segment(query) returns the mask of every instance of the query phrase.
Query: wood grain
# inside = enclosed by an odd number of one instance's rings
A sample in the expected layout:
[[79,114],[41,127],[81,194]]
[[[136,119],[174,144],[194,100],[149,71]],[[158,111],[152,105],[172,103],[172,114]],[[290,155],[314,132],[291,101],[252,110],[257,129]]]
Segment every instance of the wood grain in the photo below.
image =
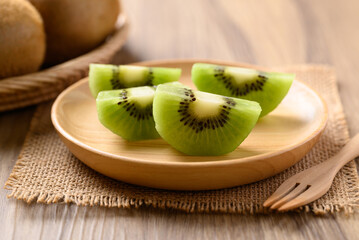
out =
[[[163,1],[127,0],[123,4],[130,18],[132,25],[129,41],[115,59],[115,63],[125,63],[137,61],[167,58],[186,58],[191,57],[223,59],[269,66],[302,63],[327,63],[335,65],[338,75],[340,92],[352,136],[359,131],[359,111],[357,69],[359,69],[359,34],[357,30],[359,21],[359,1],[351,0],[339,2],[333,0],[321,1],[300,0],[296,1],[280,0],[225,1],[215,0],[210,1],[200,0],[196,1],[184,0]],[[2,239],[240,239],[357,239],[359,234],[359,216],[330,216],[318,217],[307,214],[287,214],[250,216],[218,214],[187,214],[179,212],[148,209],[131,210],[83,207],[59,204],[46,206],[42,204],[29,204],[19,201],[5,199],[8,191],[0,190],[0,231]],[[0,184],[4,185],[18,154],[27,131],[34,107],[0,114]]]

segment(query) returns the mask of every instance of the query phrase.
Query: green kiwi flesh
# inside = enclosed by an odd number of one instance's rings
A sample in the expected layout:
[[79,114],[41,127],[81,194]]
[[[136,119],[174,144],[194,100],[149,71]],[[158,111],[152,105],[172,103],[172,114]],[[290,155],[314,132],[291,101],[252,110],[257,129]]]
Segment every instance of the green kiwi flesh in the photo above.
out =
[[129,141],[141,140],[159,138],[159,136],[156,130],[152,112],[153,108],[152,105],[155,91],[154,87],[145,86],[139,87],[116,90],[103,91],[98,94],[96,101],[98,116],[99,120],[103,125],[114,133]]
[[261,105],[262,110],[261,117],[265,116],[276,108],[287,94],[294,79],[295,75],[293,74],[283,73],[265,72],[252,69],[216,65],[201,63],[195,63],[192,68],[192,79],[198,90],[222,95],[244,99],[255,101]]
[[162,84],[157,87],[153,103],[153,112],[155,123],[155,127],[162,138],[179,151],[189,155],[222,155],[230,152],[236,149],[239,145],[248,135],[256,124],[261,111],[260,105],[256,102],[212,94],[200,91],[196,91],[186,88]]
[[179,80],[181,73],[181,69],[175,68],[146,67],[141,66],[123,65],[118,66],[114,65],[102,64],[90,64],[89,75],[89,85],[92,95],[96,98],[100,91],[109,90],[128,88],[136,87],[141,86],[150,86],[157,85],[168,82],[177,81]]

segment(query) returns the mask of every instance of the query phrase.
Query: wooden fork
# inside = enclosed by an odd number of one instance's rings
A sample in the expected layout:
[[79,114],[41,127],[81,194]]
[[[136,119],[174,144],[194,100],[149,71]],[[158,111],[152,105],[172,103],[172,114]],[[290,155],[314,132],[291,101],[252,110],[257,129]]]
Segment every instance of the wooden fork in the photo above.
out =
[[356,134],[336,155],[324,162],[310,168],[293,176],[287,180],[264,202],[263,206],[272,209],[276,209],[279,211],[285,211],[296,208],[311,202],[319,198],[328,191],[337,172],[347,163],[359,155],[359,134]]

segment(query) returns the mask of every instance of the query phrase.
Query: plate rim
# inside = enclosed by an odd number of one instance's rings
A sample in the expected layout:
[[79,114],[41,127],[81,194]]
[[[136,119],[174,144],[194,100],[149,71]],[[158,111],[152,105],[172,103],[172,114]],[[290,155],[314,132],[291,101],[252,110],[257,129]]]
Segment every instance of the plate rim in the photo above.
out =
[[[88,77],[86,77],[65,89],[55,100],[51,108],[51,120],[54,127],[58,133],[69,141],[87,151],[110,158],[115,160],[124,161],[131,163],[137,163],[146,165],[150,165],[174,167],[180,167],[201,166],[205,167],[224,166],[238,163],[239,161],[243,163],[261,160],[269,158],[283,154],[299,147],[312,140],[323,132],[328,122],[328,109],[325,101],[320,94],[305,83],[297,79],[294,80],[303,85],[315,94],[320,101],[323,107],[323,115],[319,127],[312,132],[309,136],[298,143],[283,149],[273,152],[256,155],[248,157],[211,161],[189,162],[161,162],[138,159],[139,158],[131,158],[103,151],[90,146],[73,137],[64,129],[61,126],[57,119],[56,112],[61,101],[69,92],[88,81]],[[190,64],[198,62],[213,63],[215,64],[228,65],[258,69],[268,71],[268,68],[264,68],[259,66],[238,62],[218,60],[208,59],[200,59],[195,58],[191,59],[169,59],[137,62],[128,64],[133,65],[140,65],[144,66],[159,65],[167,63],[175,64],[178,63],[185,63]],[[213,157],[211,156],[196,156],[199,157]]]

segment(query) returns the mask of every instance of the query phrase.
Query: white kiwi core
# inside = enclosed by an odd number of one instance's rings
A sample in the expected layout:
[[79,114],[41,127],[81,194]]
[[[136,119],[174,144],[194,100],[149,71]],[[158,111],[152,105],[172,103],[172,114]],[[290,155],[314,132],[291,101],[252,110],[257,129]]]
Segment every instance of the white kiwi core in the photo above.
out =
[[226,73],[232,76],[234,81],[239,85],[243,83],[244,82],[253,81],[253,80],[257,75],[258,77],[258,72],[257,70],[241,68],[235,68],[227,67],[225,71],[225,73]]
[[195,98],[197,99],[190,104],[190,108],[191,110],[197,117],[202,118],[210,117],[218,115],[221,108],[220,106],[224,104],[224,101],[222,97],[218,95],[211,94],[203,92],[195,92]]
[[146,67],[134,66],[120,66],[119,69],[119,74],[121,81],[128,84],[130,83],[132,85],[136,83],[142,83],[147,76],[149,71],[150,70]]
[[154,96],[155,90],[151,87],[138,87],[136,88],[132,88],[130,92],[128,93],[133,97],[134,97],[136,102],[139,106],[144,107],[149,106],[147,105],[152,104]]

